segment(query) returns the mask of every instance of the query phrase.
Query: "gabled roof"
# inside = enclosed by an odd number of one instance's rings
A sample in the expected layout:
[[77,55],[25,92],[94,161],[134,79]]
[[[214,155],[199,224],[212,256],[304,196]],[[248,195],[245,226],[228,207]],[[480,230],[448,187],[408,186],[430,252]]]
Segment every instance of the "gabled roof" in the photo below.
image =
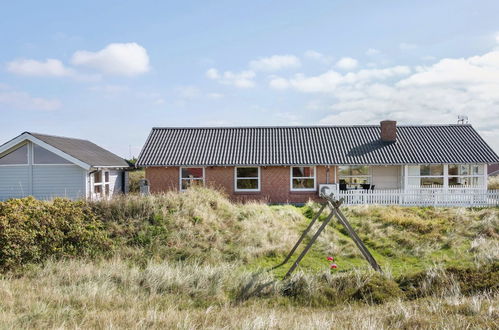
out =
[[492,163],[499,162],[499,158],[474,129],[469,125],[445,125],[397,126],[397,141],[391,144],[380,140],[380,125],[369,126],[322,126],[300,127],[230,127],[172,128],[153,128],[139,156],[137,166],[214,166],[257,165],[263,166],[278,165],[300,165],[411,164],[451,163]]
[[51,151],[56,152],[61,156],[85,168],[96,167],[108,167],[125,168],[130,166],[124,159],[97,145],[87,140],[64,137],[28,132],[25,132],[17,137],[0,146],[0,153],[16,144],[25,140],[29,140],[42,146],[45,147]]

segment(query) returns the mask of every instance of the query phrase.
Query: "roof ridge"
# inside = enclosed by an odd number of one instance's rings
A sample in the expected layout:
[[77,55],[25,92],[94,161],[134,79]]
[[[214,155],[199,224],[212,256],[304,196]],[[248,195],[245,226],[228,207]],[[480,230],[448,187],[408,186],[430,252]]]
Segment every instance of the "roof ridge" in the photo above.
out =
[[87,142],[94,143],[86,139],[76,138],[64,136],[57,135],[47,134],[42,133],[25,131],[26,132],[23,132],[31,135],[35,135],[34,134],[43,136],[59,138],[67,139],[72,140],[86,141]]
[[[160,127],[158,126],[152,127],[152,130],[163,129],[228,129],[241,129],[264,128],[270,129],[281,128],[343,128],[366,127],[380,127],[380,124],[371,124],[367,125],[358,124],[354,125],[314,125],[288,126],[284,125],[280,126],[170,126]],[[396,127],[463,127],[472,127],[472,124],[401,124]]]

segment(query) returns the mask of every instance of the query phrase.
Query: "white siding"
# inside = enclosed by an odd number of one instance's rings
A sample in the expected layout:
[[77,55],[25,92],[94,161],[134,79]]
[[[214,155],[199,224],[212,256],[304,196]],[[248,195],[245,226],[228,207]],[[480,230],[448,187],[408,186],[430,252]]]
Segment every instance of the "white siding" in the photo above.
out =
[[110,195],[114,195],[122,193],[122,171],[116,170],[110,170]]
[[85,198],[85,179],[86,171],[77,165],[33,165],[33,196],[38,199],[51,199],[55,197],[64,197],[72,199]]
[[24,197],[29,195],[29,166],[0,166],[0,200],[6,200],[12,198],[19,198]]
[[401,187],[401,173],[400,166],[372,166],[372,184],[374,184],[376,189],[397,189]]

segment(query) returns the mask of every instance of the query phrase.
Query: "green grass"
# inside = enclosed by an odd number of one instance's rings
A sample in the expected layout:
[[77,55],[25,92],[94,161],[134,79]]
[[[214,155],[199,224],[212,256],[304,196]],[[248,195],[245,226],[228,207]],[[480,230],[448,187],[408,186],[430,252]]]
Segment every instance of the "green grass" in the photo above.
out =
[[[475,226],[480,226],[484,216],[488,216],[491,223],[488,229],[494,235],[498,234],[498,209],[438,209],[430,207],[385,207],[373,206],[362,209],[353,207],[344,207],[343,211],[380,266],[395,277],[410,273],[416,273],[437,265],[445,267],[455,266],[462,267],[472,267],[477,262],[476,255],[470,252],[472,238],[480,237],[480,230]],[[328,270],[330,263],[326,260],[327,256],[333,256],[339,268],[330,272],[343,272],[362,267],[369,267],[368,263],[359,253],[355,245],[342,226],[334,217],[321,236],[322,241],[318,240],[301,262],[298,269],[307,272],[319,272]],[[282,277],[289,269],[322,221],[328,216],[325,210],[314,227],[288,263],[273,271],[274,276]],[[261,257],[244,266],[244,269],[268,269],[282,262],[286,254]],[[309,204],[303,207],[297,208],[306,218],[296,226],[300,234],[306,227],[318,209],[318,204]],[[335,245],[335,249],[342,253],[335,253],[323,243],[328,240]]]

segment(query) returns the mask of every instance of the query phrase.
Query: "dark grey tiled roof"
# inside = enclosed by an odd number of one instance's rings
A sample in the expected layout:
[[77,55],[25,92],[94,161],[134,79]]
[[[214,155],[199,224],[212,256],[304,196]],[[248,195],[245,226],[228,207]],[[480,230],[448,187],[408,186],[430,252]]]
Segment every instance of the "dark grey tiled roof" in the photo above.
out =
[[447,125],[397,126],[397,140],[394,144],[380,141],[380,125],[373,126],[325,126],[303,127],[259,127],[193,128],[153,128],[142,150],[138,160],[138,166],[182,166],[267,165],[307,165],[360,164],[419,164],[442,163],[491,163],[498,162],[499,158],[470,125]]
[[27,133],[44,142],[83,162],[94,167],[129,167],[129,164],[122,158],[108,151],[89,141],[80,139],[71,138],[54,136],[28,132]]

